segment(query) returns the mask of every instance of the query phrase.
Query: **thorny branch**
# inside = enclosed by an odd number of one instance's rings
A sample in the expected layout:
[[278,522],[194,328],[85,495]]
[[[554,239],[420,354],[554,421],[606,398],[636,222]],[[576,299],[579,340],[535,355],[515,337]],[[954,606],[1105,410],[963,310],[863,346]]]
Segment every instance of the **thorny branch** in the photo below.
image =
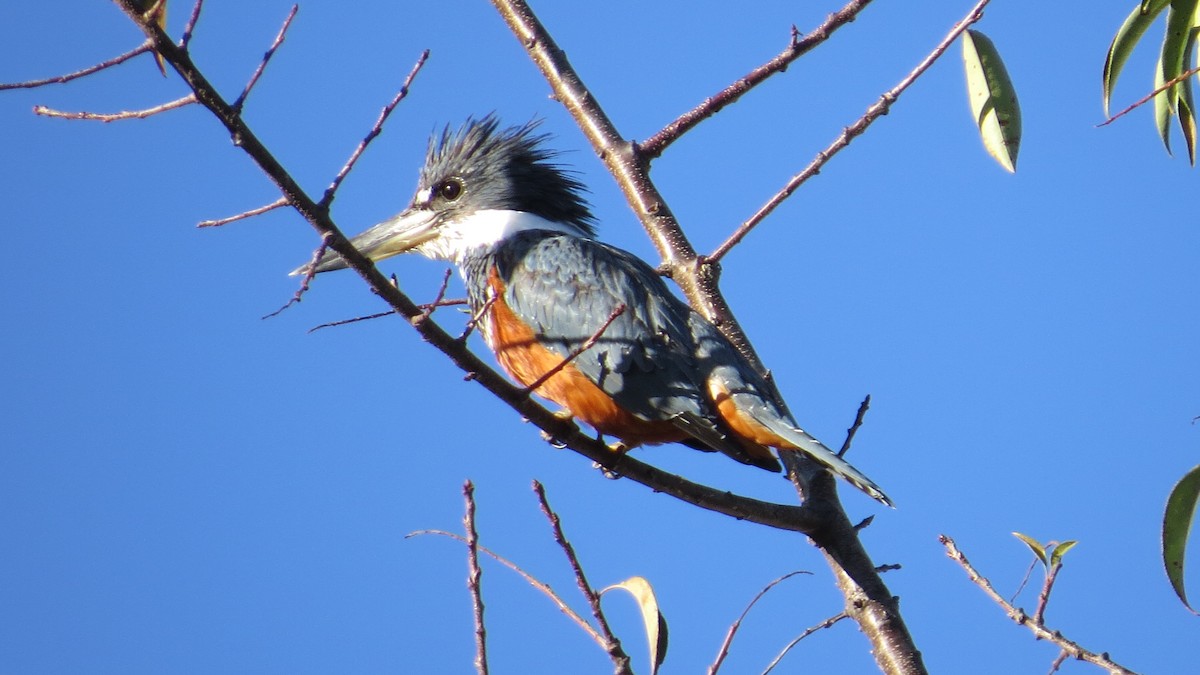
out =
[[999,595],[988,579],[977,572],[951,538],[945,535],[940,535],[939,540],[946,549],[947,555],[962,567],[972,582],[1005,611],[1008,617],[1019,625],[1024,625],[1040,640],[1045,640],[1058,646],[1062,651],[1075,659],[1091,663],[1115,675],[1136,675],[1136,673],[1113,661],[1106,652],[1098,654],[1085,649],[1064,636],[1059,631],[1050,629],[1043,623],[1034,619]]

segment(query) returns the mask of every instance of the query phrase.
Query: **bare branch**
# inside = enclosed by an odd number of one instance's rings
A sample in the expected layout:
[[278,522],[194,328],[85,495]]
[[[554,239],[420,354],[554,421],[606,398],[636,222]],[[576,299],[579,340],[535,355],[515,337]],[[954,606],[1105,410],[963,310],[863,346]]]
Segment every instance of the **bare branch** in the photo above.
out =
[[284,21],[275,39],[264,54],[255,71],[241,93],[232,105],[233,109],[240,112],[249,94],[258,81],[275,52],[282,43],[288,29],[298,10],[298,5],[294,4]]
[[1075,659],[1085,661],[1118,675],[1137,675],[1134,672],[1111,660],[1107,653],[1098,654],[1087,650],[1063,636],[1061,632],[1050,629],[1043,624],[1031,620],[1023,610],[1015,607],[997,593],[988,579],[977,572],[951,538],[940,534],[939,539],[946,549],[948,556],[962,567],[972,582],[1005,611],[1009,618],[1018,624],[1026,626],[1037,639],[1051,642]]
[[788,652],[793,648],[803,639],[820,630],[827,629],[831,627],[838,622],[844,619],[850,618],[848,612],[842,612],[833,616],[818,624],[807,629],[787,645],[763,671],[763,675],[770,673],[781,661]]
[[383,109],[379,117],[371,129],[352,153],[350,157],[326,190],[320,204],[327,208],[331,203],[338,188],[372,140],[380,134],[384,124],[395,108],[407,95],[412,82],[427,60],[430,54],[430,50],[426,49],[421,54],[404,81],[399,91],[394,97]]
[[732,641],[739,629],[741,624],[755,604],[769,591],[778,584],[787,579],[800,574],[813,574],[809,571],[798,570],[786,574],[773,580],[758,592],[735,621],[731,625],[718,651],[717,657],[707,670],[708,675],[716,675],[728,654]]
[[153,50],[153,44],[148,39],[145,43],[130,51],[79,71],[64,75],[38,80],[14,83],[0,83],[0,91],[12,89],[35,88],[53,84],[60,84],[91,75],[102,70],[115,66],[139,55]]
[[842,458],[848,451],[858,430],[862,426],[865,415],[870,406],[871,397],[868,393],[862,401],[858,410],[854,421],[851,426],[847,431],[847,436],[837,455]]
[[320,324],[306,331],[310,334],[318,330],[326,328],[333,327],[390,316],[396,313],[393,311],[387,311],[364,316],[355,317],[350,319],[346,319]]
[[33,112],[37,115],[56,118],[100,121],[105,123],[133,119],[142,119],[198,102],[194,94],[188,94],[182,98],[147,109],[136,111],[125,111],[117,113],[95,113],[83,111],[75,112],[67,112],[51,109],[45,106],[38,105],[33,108]]
[[864,133],[874,121],[888,112],[899,96],[930,67],[968,27],[981,19],[983,9],[990,0],[980,0],[947,35],[913,70],[894,87],[882,95],[857,121],[845,128],[831,144],[817,154],[816,158],[772,197],[746,221],[739,226],[731,236],[706,258],[710,261],[719,261],[768,215],[792,194],[803,183],[820,172],[821,168],[835,155],[850,144],[853,139]]
[[769,61],[756,68],[682,115],[655,134],[638,145],[641,156],[650,159],[659,157],[668,146],[705,119],[712,116],[773,75],[785,71],[790,64],[828,39],[839,28],[853,21],[872,0],[852,0],[841,9],[829,15],[823,23],[802,38],[795,26],[791,26],[791,37],[788,47]]
[[594,617],[606,642],[603,646],[613,663],[617,673],[626,673],[632,675],[629,656],[625,653],[618,638],[613,634],[600,604],[600,596],[589,583],[572,545],[566,538],[561,526],[560,517],[550,508],[544,487],[539,481],[533,480],[532,485],[542,511],[550,523],[555,540],[566,556],[574,574],[578,586],[588,603]]
[[[577,613],[547,584],[534,577],[514,563],[483,546],[477,546],[478,550],[489,556],[515,572],[536,589],[549,598],[566,615],[579,626],[602,648],[606,649],[605,638],[581,616]],[[411,538],[424,535],[433,535],[444,536],[466,544],[467,540],[463,537],[454,533],[438,530],[418,530],[408,534],[404,538]]]
[[288,205],[286,198],[281,197],[272,203],[231,216],[226,218],[202,221],[196,225],[199,228],[216,227],[225,225],[229,223],[263,214],[268,212]]
[[196,0],[188,20],[183,30],[180,42],[180,47],[185,51],[188,49],[195,27],[198,21],[204,0]]
[[481,571],[478,560],[478,537],[475,522],[474,484],[468,479],[464,484],[463,491],[466,505],[464,519],[466,538],[465,542],[468,549],[468,586],[472,600],[476,642],[476,654],[475,663],[477,671],[480,675],[488,675],[488,666],[486,652],[486,630],[483,618],[484,606],[481,590]]
[[1129,113],[1148,102],[1156,96],[1179,83],[1200,72],[1200,65],[1183,73],[1155,89],[1140,99],[1119,112],[1113,115],[1103,122],[1096,125],[1096,127],[1101,127],[1106,126]]
[[1035,624],[1044,625],[1044,615],[1047,608],[1052,589],[1058,574],[1061,569],[1062,565],[1061,561],[1054,564],[1047,569],[1042,589],[1039,594],[1038,601],[1033,618]]
[[433,302],[423,305],[423,310],[421,314],[412,321],[416,322],[427,321],[437,307],[444,306],[443,300],[445,296],[453,270],[447,267],[438,291]]

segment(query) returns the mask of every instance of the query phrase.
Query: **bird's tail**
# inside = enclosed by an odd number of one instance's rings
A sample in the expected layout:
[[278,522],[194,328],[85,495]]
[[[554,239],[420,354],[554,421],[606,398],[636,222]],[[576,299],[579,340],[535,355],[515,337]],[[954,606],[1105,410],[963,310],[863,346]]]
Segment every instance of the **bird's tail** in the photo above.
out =
[[779,452],[785,452],[791,449],[799,450],[831,471],[873,498],[888,506],[894,506],[891,500],[876,483],[810,434],[799,428],[789,424],[783,419],[764,410],[756,410],[751,412],[753,418],[777,435],[793,448],[783,447]]

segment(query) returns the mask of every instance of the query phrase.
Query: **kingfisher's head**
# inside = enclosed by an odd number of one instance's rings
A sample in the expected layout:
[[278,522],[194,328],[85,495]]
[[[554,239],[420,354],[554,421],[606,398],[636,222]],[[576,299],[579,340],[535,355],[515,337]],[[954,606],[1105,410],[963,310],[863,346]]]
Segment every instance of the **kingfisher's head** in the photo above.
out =
[[[493,115],[478,120],[470,119],[455,132],[448,127],[431,138],[415,194],[409,206],[397,215],[366,230],[349,241],[374,262],[412,249],[432,258],[461,262],[466,256],[488,250],[518,232],[529,230],[550,230],[587,238],[594,236],[593,218],[582,195],[585,187],[552,161],[556,153],[542,146],[547,137],[535,133],[538,121],[501,130]],[[329,250],[316,264],[317,273],[347,267],[339,255]],[[292,273],[305,273],[307,265]]]

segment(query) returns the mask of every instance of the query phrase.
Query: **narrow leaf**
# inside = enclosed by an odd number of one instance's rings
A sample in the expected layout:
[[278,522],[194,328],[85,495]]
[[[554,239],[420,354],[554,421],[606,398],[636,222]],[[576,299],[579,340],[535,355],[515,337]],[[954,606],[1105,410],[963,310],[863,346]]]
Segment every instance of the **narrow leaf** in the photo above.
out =
[[[1170,121],[1173,114],[1172,98],[1169,93],[1174,87],[1167,90],[1161,91],[1155,95],[1153,100],[1156,129],[1168,153],[1173,155],[1170,145]],[[1161,56],[1155,70],[1154,90],[1162,87],[1164,83],[1162,61]]]
[[[1177,116],[1188,151],[1190,165],[1195,166],[1197,133],[1196,110],[1190,76],[1180,82],[1178,86],[1180,92],[1177,110]],[[1185,67],[1193,61],[1197,36],[1200,32],[1200,28],[1193,27],[1189,31],[1184,54],[1184,61]]]
[[1184,582],[1184,570],[1185,554],[1191,525],[1200,491],[1200,464],[1189,471],[1173,488],[1168,498],[1164,515],[1162,541],[1164,566],[1172,587],[1183,604],[1191,611],[1195,612],[1187,600]]
[[1077,540],[1069,540],[1059,544],[1053,548],[1049,559],[1050,567],[1054,567],[1060,564],[1063,557],[1068,551],[1077,545]]
[[651,585],[644,577],[634,576],[620,583],[608,587],[600,591],[601,595],[616,588],[624,589],[634,597],[641,611],[649,646],[651,663],[651,675],[655,675],[665,659],[668,645],[668,630],[665,618],[659,610],[658,604]]
[[1170,4],[1170,0],[1145,0],[1131,12],[1114,37],[1107,55],[1103,73],[1103,102],[1105,117],[1109,117],[1110,100],[1118,78],[1129,56],[1146,31],[1161,12]]
[[[1166,34],[1164,38],[1159,65],[1162,79],[1157,86],[1177,78],[1184,70],[1189,39],[1194,22],[1197,4],[1200,0],[1171,0],[1167,18]],[[1178,85],[1173,85],[1167,92],[1169,108],[1173,111],[1181,89]]]
[[1045,549],[1038,541],[1024,534],[1017,532],[1011,533],[1027,545],[1044,566],[1049,566],[1049,561]]
[[1015,89],[999,54],[991,40],[978,31],[968,30],[963,35],[963,53],[968,93],[973,115],[986,149],[1007,171],[1014,172],[1021,138],[1021,115]]

